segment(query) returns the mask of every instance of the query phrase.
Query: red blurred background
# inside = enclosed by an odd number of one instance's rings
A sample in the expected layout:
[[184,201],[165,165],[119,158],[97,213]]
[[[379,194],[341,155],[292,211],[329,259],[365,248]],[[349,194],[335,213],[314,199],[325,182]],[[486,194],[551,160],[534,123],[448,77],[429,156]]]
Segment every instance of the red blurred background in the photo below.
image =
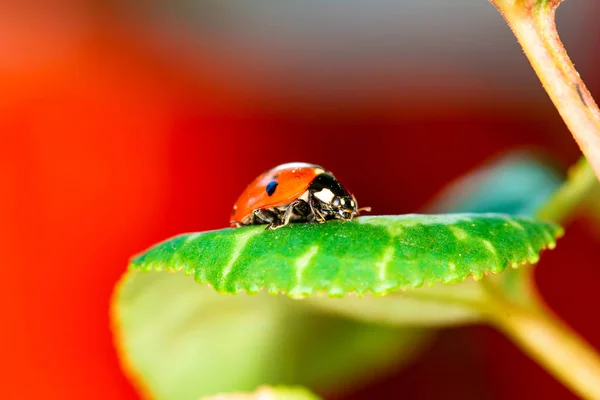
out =
[[[522,146],[545,152],[564,168],[578,158],[578,150],[503,21],[490,4],[456,0],[452,7],[446,0],[349,2],[344,8],[316,0],[299,4],[286,0],[274,8],[263,1],[90,1],[2,2],[0,8],[0,249],[5,269],[0,292],[3,308],[0,355],[0,399],[136,399],[137,395],[120,370],[109,330],[108,307],[112,290],[130,256],[157,241],[181,232],[225,227],[233,203],[246,184],[265,169],[287,161],[307,161],[325,165],[378,214],[414,212],[448,182],[490,158]],[[431,350],[409,369],[396,371],[354,394],[354,399],[376,398],[384,393],[400,393],[412,399],[449,398],[571,398],[571,394],[499,334],[487,328],[462,328],[445,330]],[[592,248],[599,246],[584,218],[577,219],[556,251],[546,254],[537,273],[541,291],[553,309],[596,347],[600,347],[600,323],[584,312],[600,301],[595,285],[600,277]],[[559,25],[571,54],[593,94],[600,92],[598,47],[600,32],[592,17],[600,6],[591,2],[568,2],[560,8]]]

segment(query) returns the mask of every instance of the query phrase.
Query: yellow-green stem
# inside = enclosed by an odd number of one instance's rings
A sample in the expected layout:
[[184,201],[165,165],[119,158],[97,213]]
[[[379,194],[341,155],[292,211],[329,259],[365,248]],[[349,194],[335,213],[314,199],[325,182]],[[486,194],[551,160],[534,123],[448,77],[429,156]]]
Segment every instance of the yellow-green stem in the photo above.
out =
[[532,285],[530,298],[534,302],[527,304],[511,302],[500,289],[488,280],[485,285],[490,296],[491,304],[489,315],[489,322],[510,338],[528,354],[550,372],[558,380],[584,399],[600,400],[600,358],[593,348],[548,310],[541,302],[537,302],[538,297]]
[[536,213],[537,218],[554,222],[559,223],[563,222],[595,192],[600,186],[592,170],[586,160],[583,157],[579,162],[570,168],[568,180],[556,191],[552,195],[540,208]]
[[500,11],[510,26],[534,69],[554,104],[595,172],[596,176],[600,179],[600,110],[585,85],[568,56],[556,30],[555,19],[555,11],[562,0],[490,0]]

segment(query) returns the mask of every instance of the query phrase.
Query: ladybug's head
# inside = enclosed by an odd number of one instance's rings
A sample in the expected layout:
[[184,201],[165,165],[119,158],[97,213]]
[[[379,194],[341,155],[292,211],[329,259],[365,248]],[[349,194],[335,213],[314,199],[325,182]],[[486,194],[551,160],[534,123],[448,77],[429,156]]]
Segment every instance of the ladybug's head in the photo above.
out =
[[316,199],[319,206],[319,211],[330,219],[349,219],[358,214],[358,208],[356,200],[331,174],[326,173],[322,173],[315,178],[310,185],[309,190],[314,198]]
[[336,215],[336,219],[350,219],[357,214],[357,204],[354,196],[349,195],[347,196],[335,196],[332,201],[332,210]]

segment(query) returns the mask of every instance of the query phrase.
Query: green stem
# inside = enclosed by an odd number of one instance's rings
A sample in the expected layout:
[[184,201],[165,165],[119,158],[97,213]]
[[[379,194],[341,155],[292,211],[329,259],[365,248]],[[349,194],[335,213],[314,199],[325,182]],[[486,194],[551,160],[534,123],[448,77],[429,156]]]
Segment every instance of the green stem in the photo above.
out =
[[530,299],[535,299],[532,304],[513,303],[494,283],[482,281],[490,297],[492,306],[488,315],[490,323],[509,337],[528,354],[545,368],[567,387],[584,399],[600,399],[600,358],[593,348],[548,310],[541,302],[532,285]]
[[500,11],[511,28],[548,94],[595,172],[596,176],[600,178],[600,110],[573,65],[557,33],[555,22],[555,10],[563,0],[490,0]]
[[[577,163],[570,168],[568,178],[535,213],[536,218],[557,223],[564,223],[567,219],[571,217],[578,208],[587,206],[594,199],[594,195],[599,191],[600,186],[595,176],[594,172],[583,156]],[[512,300],[526,303],[530,301],[530,283],[532,279],[533,266],[524,266],[515,271],[506,271],[498,280],[502,282],[504,286],[503,290],[511,294]]]
[[598,181],[593,171],[590,167],[585,158],[581,158],[570,170],[568,179],[541,207],[536,213],[536,217],[540,219],[560,223],[567,219],[590,196],[598,186]]
[[586,211],[595,223],[592,226],[592,228],[600,229],[600,184],[595,186],[595,187],[587,198],[584,207]]
[[[489,316],[490,323],[510,338],[528,354],[574,392],[586,399],[600,399],[600,358],[594,349],[554,315],[542,302],[537,292],[533,278],[533,268],[522,268],[516,272],[517,287],[510,288],[502,281],[497,287],[493,281],[483,279],[482,285],[490,296],[491,304]],[[537,218],[562,223],[598,189],[598,181],[586,160],[583,158],[570,169],[568,179],[548,200],[536,213]]]

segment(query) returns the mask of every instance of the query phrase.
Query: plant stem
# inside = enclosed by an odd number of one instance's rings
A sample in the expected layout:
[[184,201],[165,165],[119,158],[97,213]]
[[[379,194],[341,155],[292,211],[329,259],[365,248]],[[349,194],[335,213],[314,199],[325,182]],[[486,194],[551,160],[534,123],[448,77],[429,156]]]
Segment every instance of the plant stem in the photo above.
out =
[[585,158],[581,158],[575,165],[570,168],[568,180],[556,191],[552,195],[536,212],[536,217],[540,219],[560,223],[569,217],[577,208],[581,206],[590,195],[596,190],[599,185],[593,171],[590,167]]
[[600,179],[600,110],[570,60],[556,30],[555,19],[555,10],[563,0],[490,0],[503,15],[522,47],[525,53],[551,99],[595,172],[596,176]]
[[504,333],[566,386],[584,399],[600,399],[600,358],[593,348],[583,340],[572,330],[550,312],[546,306],[541,303],[532,286],[530,298],[535,300],[531,303],[526,305],[509,301],[503,292],[489,281],[483,284],[488,289],[491,299],[492,307],[489,315],[490,323]]

